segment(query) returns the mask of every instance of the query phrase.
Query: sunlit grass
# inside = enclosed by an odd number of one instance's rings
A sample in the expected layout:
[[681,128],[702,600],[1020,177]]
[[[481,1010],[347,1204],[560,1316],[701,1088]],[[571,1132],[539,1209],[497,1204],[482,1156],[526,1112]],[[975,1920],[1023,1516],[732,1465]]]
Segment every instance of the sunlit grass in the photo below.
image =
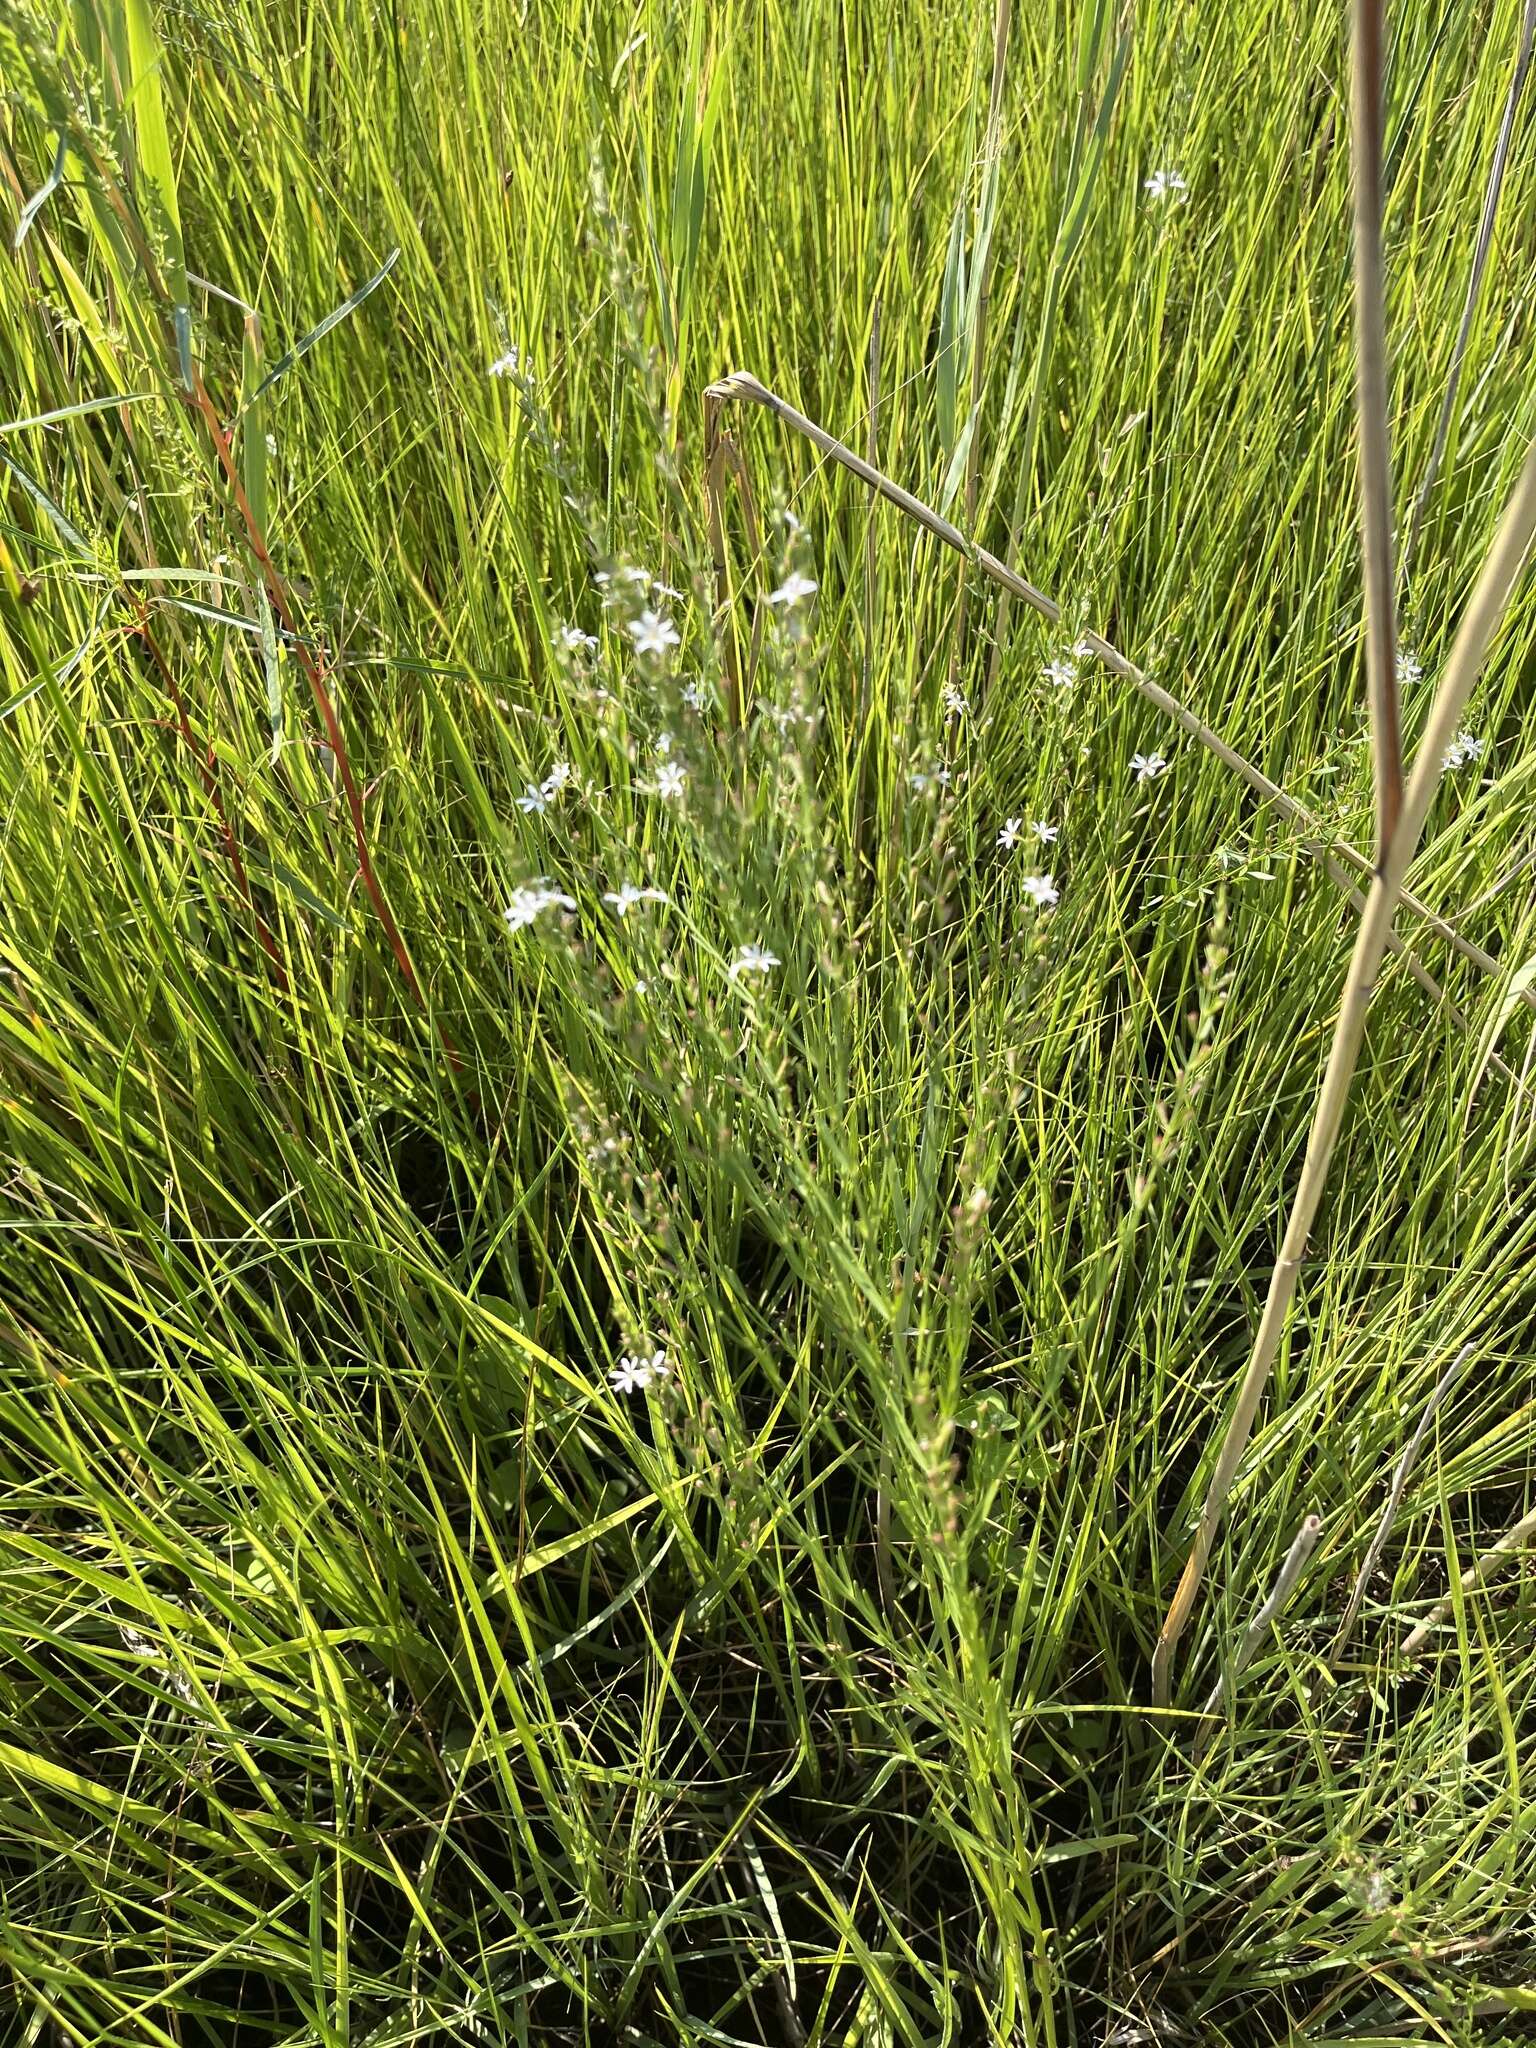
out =
[[[1148,1663],[1267,1286],[1355,933],[1355,915],[1288,826],[1075,642],[1102,633],[1354,845],[1371,839],[1355,454],[1344,20],[1332,9],[1016,9],[991,126],[996,18],[948,9],[243,5],[219,16],[105,0],[0,17],[6,263],[0,271],[0,1095],[5,1161],[0,1286],[0,1956],[21,2042],[906,2044],[1510,2040],[1530,2012],[1532,1598],[1517,1565],[1463,1599],[1407,1674],[1400,1643],[1527,1502],[1532,1445],[1529,698],[1536,601],[1520,587],[1432,812],[1412,887],[1502,963],[1492,978],[1416,935],[1459,1017],[1388,961],[1317,1232],[1165,1716],[1148,1710]],[[1391,421],[1399,525],[1429,462],[1521,22],[1504,4],[1395,18],[1385,158]],[[1401,593],[1407,754],[1536,418],[1524,341],[1533,169],[1521,111],[1447,456]],[[739,367],[781,392],[1061,600],[1060,629],[1015,607],[1000,637],[996,588],[761,412],[730,412],[722,602],[705,506],[704,389]],[[1463,1346],[1473,1360],[1426,1435],[1349,1644],[1328,1656],[1399,1455]],[[1276,1629],[1232,1669],[1308,1513],[1323,1529]]]

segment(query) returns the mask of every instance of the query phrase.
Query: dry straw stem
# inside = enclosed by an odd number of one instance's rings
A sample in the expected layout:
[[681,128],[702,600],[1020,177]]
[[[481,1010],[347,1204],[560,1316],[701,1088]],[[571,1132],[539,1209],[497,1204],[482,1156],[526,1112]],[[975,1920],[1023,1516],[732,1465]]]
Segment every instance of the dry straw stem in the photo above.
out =
[[[1269,1628],[1286,1606],[1315,1548],[1322,1529],[1321,1518],[1309,1513],[1299,1528],[1269,1594],[1254,1615],[1239,1643],[1228,1671],[1218,1678],[1204,1705],[1203,1713],[1210,1717],[1218,1712],[1228,1684],[1234,1687],[1261,1644]],[[1196,1740],[1196,1754],[1200,1753],[1215,1733],[1215,1724],[1208,1724]]]
[[1367,682],[1376,806],[1376,848],[1380,857],[1391,841],[1401,807],[1403,771],[1397,680],[1387,362],[1382,252],[1382,172],[1384,88],[1384,0],[1356,0],[1352,74],[1357,392],[1360,447],[1361,524],[1366,608]]
[[1421,1446],[1441,1406],[1462,1378],[1476,1348],[1469,1343],[1461,1349],[1437,1382],[1418,1424],[1393,1473],[1385,1506],[1357,1573],[1348,1605],[1326,1658],[1330,1671],[1336,1667],[1360,1612],[1367,1586],[1385,1548],[1406,1483],[1416,1464]]
[[1236,1472],[1281,1340],[1358,1059],[1370,998],[1390,933],[1403,878],[1418,841],[1441,774],[1443,759],[1536,528],[1536,446],[1533,442],[1465,612],[1420,744],[1396,831],[1368,895],[1347,978],[1301,1174],[1251,1356],[1219,1452],[1188,1560],[1166,1617],[1153,1658],[1153,1703],[1168,1704],[1171,1657],[1193,1608]]
[[[1475,1590],[1507,1559],[1521,1548],[1536,1532],[1536,1507],[1517,1520],[1463,1575],[1459,1583],[1459,1592],[1463,1596]],[[1455,1596],[1449,1596],[1437,1604],[1419,1625],[1403,1641],[1402,1656],[1412,1658],[1422,1652],[1431,1635],[1454,1609]]]
[[[763,407],[944,544],[962,553],[973,565],[1052,623],[1061,622],[1061,606],[990,552],[976,545],[950,522],[863,459],[748,372],[739,371],[708,387],[705,400],[715,406],[734,399]],[[1338,861],[1368,879],[1376,873],[1373,863],[1349,843],[1330,839],[1320,821],[1169,692],[1156,683],[1102,637],[1090,631],[1082,636],[1093,654],[1274,807],[1279,814],[1320,837],[1302,841],[1303,850],[1336,879]],[[1415,895],[1403,889],[1399,899],[1459,956],[1494,978],[1504,974],[1500,962]],[[1443,1002],[1443,993],[1425,974],[1415,976]],[[1536,1011],[1536,990],[1523,990],[1520,1000]]]
[[1491,165],[1463,310],[1431,454],[1416,498],[1403,557],[1404,574],[1415,552],[1428,505],[1445,453],[1467,348],[1491,248],[1495,220],[1503,188],[1517,111],[1536,44],[1536,0],[1526,0],[1517,54]]

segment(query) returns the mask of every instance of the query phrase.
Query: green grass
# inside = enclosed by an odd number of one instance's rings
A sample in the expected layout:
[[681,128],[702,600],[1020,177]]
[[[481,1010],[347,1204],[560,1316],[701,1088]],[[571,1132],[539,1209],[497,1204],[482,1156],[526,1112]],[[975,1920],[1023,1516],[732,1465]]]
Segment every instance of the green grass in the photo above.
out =
[[[1522,583],[1471,712],[1483,759],[1446,776],[1411,882],[1503,963],[1496,979],[1421,941],[1462,1022],[1389,961],[1294,1316],[1176,1669],[1172,1712],[1149,1710],[1148,1665],[1270,1278],[1356,924],[1294,833],[1096,663],[1060,692],[1039,671],[1071,641],[1015,608],[994,668],[995,589],[973,580],[956,664],[961,563],[761,414],[732,410],[764,545],[727,494],[730,604],[717,615],[704,512],[703,388],[740,366],[864,450],[872,321],[880,308],[879,465],[959,518],[974,461],[975,534],[1149,670],[1345,838],[1371,839],[1355,451],[1345,21],[1334,7],[1017,7],[988,178],[993,19],[949,6],[285,5],[26,4],[0,18],[0,213],[23,240],[0,280],[0,1018],[0,1986],[7,2041],[31,2044],[1005,2044],[1509,2042],[1533,2027],[1536,1592],[1517,1563],[1464,1599],[1409,1670],[1400,1642],[1529,1499],[1536,1437],[1530,826],[1536,591]],[[1385,214],[1398,526],[1433,445],[1521,13],[1499,4],[1394,9]],[[1536,418],[1528,361],[1536,166],[1523,107],[1451,441],[1403,597],[1407,751]],[[1474,1358],[1428,1435],[1342,1665],[1325,1659],[1400,1452],[1451,1358]],[[592,569],[637,563],[675,587],[676,656],[638,657]],[[1198,1717],[1310,1511],[1320,1544],[1212,1729]],[[535,876],[578,902],[510,932],[501,909]],[[648,1393],[608,1386],[621,1354],[664,1347],[673,1370]],[[1050,849],[996,844],[1011,816],[1061,826]],[[573,777],[541,815],[516,804],[561,759]],[[619,918],[601,898],[627,880],[667,893]],[[792,571],[821,586],[798,608],[761,602]],[[744,730],[726,716],[732,661],[749,674]],[[727,967],[755,942],[781,963],[760,978]],[[1021,887],[1036,866],[1061,889],[1043,915]],[[685,793],[655,794],[666,733]]]

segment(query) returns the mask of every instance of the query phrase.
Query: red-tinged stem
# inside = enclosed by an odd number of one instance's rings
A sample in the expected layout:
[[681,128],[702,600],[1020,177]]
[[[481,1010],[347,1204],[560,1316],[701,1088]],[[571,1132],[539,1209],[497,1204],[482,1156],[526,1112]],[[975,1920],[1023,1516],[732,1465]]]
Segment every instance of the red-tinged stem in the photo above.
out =
[[415,970],[375,872],[368,845],[363,806],[336,709],[321,666],[299,634],[285,585],[273,562],[242,485],[224,429],[199,372],[194,367],[192,400],[204,421],[246,531],[247,541],[260,567],[270,601],[290,636],[311,688],[341,780],[353,833],[360,876],[407,986],[418,1004],[426,1007]]
[[258,939],[272,964],[281,987],[286,990],[289,978],[271,930],[258,909],[236,836],[222,797],[216,752],[211,740],[200,748],[193,731],[180,687],[150,628],[148,608],[140,602],[134,606],[138,615],[133,631],[146,648],[174,708],[180,737],[197,762],[205,791],[218,820],[230,865],[240,892],[254,920]]

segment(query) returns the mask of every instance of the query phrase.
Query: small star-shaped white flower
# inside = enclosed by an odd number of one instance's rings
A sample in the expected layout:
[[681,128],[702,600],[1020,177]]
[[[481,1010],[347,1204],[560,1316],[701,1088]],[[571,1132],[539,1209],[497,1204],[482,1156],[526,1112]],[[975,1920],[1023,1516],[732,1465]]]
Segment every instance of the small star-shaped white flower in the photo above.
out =
[[693,710],[698,711],[704,709],[707,701],[706,694],[701,683],[695,680],[685,685],[681,693],[683,703]]
[[1144,182],[1144,189],[1151,198],[1158,201],[1171,197],[1183,198],[1187,192],[1186,181],[1177,170],[1157,169]]
[[1421,680],[1423,672],[1422,664],[1417,655],[1410,650],[1399,649],[1396,659],[1396,675],[1399,686],[1403,688],[1411,688]]
[[1059,900],[1059,891],[1051,875],[1028,875],[1022,878],[1021,885],[1025,893],[1039,907],[1046,908],[1054,906]]
[[770,595],[767,601],[771,605],[788,608],[796,606],[815,594],[818,588],[817,582],[796,570]]
[[1067,688],[1075,684],[1077,677],[1076,663],[1070,659],[1059,657],[1046,664],[1041,671],[1042,678],[1059,688]]
[[1043,844],[1053,843],[1059,838],[1060,827],[1038,819],[1032,822],[1031,830],[1035,838]]
[[503,915],[510,929],[517,930],[531,926],[542,912],[554,906],[575,912],[577,905],[572,897],[549,886],[546,877],[539,877],[532,883],[515,889]]
[[514,345],[489,365],[487,374],[492,377],[516,376],[522,367],[522,362],[519,350]]
[[647,608],[630,621],[626,628],[634,644],[636,652],[641,655],[663,657],[680,642],[680,636],[670,620],[652,609]]
[[569,762],[556,761],[539,787],[546,801],[554,797],[567,786],[573,776]]
[[594,650],[598,644],[596,636],[585,632],[572,625],[563,625],[557,629],[554,638],[557,649],[569,656],[575,657]]
[[997,844],[1010,851],[1018,845],[1023,835],[1023,819],[1019,817],[1009,817],[997,837]]
[[668,903],[669,899],[663,890],[652,887],[642,887],[626,882],[616,891],[605,892],[603,900],[614,907],[616,916],[624,918],[632,908],[643,902]]
[[672,760],[664,760],[658,769],[654,788],[656,795],[665,800],[675,800],[683,795],[687,779],[686,772],[680,763]]
[[734,980],[744,973],[765,974],[782,964],[778,956],[759,943],[754,942],[741,946],[727,968],[728,978]]
[[1168,764],[1165,758],[1159,752],[1133,754],[1129,765],[1139,784],[1154,780],[1164,772]]
[[524,794],[517,799],[517,806],[524,814],[543,814],[548,808],[549,797],[541,785],[528,784]]

